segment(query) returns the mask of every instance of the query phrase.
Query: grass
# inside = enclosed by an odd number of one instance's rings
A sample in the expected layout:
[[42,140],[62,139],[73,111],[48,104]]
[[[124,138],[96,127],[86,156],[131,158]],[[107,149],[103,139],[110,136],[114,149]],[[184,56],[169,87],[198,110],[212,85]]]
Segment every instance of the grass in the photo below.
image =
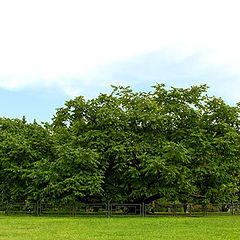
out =
[[169,240],[174,239],[181,240],[192,239],[197,240],[210,239],[214,240],[222,239],[226,240],[231,239],[240,239],[240,216],[215,216],[190,218],[188,217],[147,217],[143,218],[139,217],[115,217],[110,219],[98,217],[78,217],[74,218],[66,217],[46,217],[16,216],[6,216],[0,215],[0,240],[64,240],[96,240],[100,239],[109,240],[138,240],[145,239],[143,240],[165,239]]

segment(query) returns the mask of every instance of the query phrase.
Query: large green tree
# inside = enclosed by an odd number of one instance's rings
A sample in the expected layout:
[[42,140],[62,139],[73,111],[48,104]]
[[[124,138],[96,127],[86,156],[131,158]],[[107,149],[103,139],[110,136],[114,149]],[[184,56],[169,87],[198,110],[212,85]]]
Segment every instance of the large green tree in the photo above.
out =
[[100,94],[97,98],[86,100],[81,96],[66,102],[64,107],[58,109],[51,125],[47,124],[27,123],[26,120],[0,118],[0,201],[15,201],[26,200],[52,202],[100,201],[133,202],[148,202],[164,197],[169,201],[175,201],[186,202],[191,201],[222,202],[237,200],[239,195],[240,165],[240,110],[239,105],[232,107],[226,104],[221,98],[209,97],[206,93],[207,87],[203,85],[185,89],[179,88],[166,89],[164,85],[153,86],[152,92],[134,92],[128,87],[114,87],[111,94]]
[[28,124],[24,117],[23,120],[15,119],[0,118],[0,200],[5,201],[22,201],[27,199],[36,200],[36,201],[44,197],[44,190],[47,186],[49,181],[49,163],[54,160],[52,152],[53,143],[48,128],[40,125],[35,122]]
[[[239,106],[232,107],[224,103],[223,99],[206,96],[206,85],[192,87],[187,89],[177,88],[166,89],[164,85],[155,85],[152,92],[134,92],[128,87],[113,87],[112,94],[101,94],[95,99],[85,100],[81,96],[67,102],[65,107],[58,109],[53,122],[53,130],[59,146],[64,151],[59,151],[58,159],[67,172],[72,172],[74,176],[81,175],[71,181],[70,192],[74,192],[73,187],[76,183],[76,190],[75,195],[82,194],[88,199],[94,199],[118,201],[129,201],[148,202],[163,197],[163,196],[172,201],[177,200],[182,202],[200,199],[205,201],[220,202],[237,198],[239,190],[239,155],[240,138],[239,133]],[[66,172],[59,176],[65,187]],[[86,191],[81,190],[81,186],[88,186]]]

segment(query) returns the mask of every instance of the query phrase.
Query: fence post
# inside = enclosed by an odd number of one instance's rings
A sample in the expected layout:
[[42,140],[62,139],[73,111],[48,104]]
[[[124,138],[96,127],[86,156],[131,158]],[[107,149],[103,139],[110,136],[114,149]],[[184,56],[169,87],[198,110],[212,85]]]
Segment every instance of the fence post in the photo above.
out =
[[36,216],[39,216],[40,215],[39,210],[39,200],[37,200],[35,204],[36,208],[35,213]]
[[232,205],[232,209],[231,213],[233,216],[235,212],[234,211],[234,204],[232,200],[232,204],[230,205]]
[[176,216],[176,212],[175,205],[174,203],[172,206],[172,216]]
[[189,208],[189,214],[191,217],[192,213],[192,205],[190,203]]
[[38,208],[37,204],[38,206],[37,200],[34,205],[34,215],[37,216],[38,216]]
[[203,216],[206,216],[206,204],[203,204],[202,207],[203,212]]
[[6,209],[5,214],[8,215],[8,208],[9,210],[8,201],[6,204]]
[[107,216],[109,219],[111,215],[110,202],[109,200],[107,203]]
[[42,215],[41,214],[41,200],[38,200],[38,216]]
[[75,217],[76,215],[76,205],[74,200],[72,207],[72,216]]
[[141,209],[141,216],[144,217],[145,217],[145,204],[146,203],[142,202]]

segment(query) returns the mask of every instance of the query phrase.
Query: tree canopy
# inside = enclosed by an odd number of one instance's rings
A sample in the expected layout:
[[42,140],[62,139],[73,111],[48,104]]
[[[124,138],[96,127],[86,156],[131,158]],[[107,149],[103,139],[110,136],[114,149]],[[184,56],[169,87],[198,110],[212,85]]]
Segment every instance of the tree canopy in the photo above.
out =
[[163,197],[170,201],[189,202],[189,201],[224,202],[238,199],[240,182],[240,109],[239,104],[233,107],[226,104],[221,98],[209,97],[206,92],[207,85],[195,86],[186,89],[180,88],[167,89],[163,84],[156,84],[151,92],[135,92],[129,87],[113,87],[113,91],[109,94],[100,94],[97,98],[86,100],[81,96],[66,102],[62,108],[58,108],[51,124],[40,125],[36,123],[28,124],[23,120],[0,119],[0,180],[1,199],[47,199],[53,201],[104,201],[127,202],[149,202]]

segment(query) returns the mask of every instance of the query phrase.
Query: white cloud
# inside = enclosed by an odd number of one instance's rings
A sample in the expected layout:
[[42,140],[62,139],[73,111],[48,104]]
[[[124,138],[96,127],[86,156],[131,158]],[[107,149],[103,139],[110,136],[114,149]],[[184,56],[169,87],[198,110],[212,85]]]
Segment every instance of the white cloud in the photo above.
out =
[[[198,52],[205,52],[202,64],[212,67],[220,67],[240,78],[239,64],[240,60],[240,34],[238,30],[240,19],[239,11],[240,3],[236,0],[181,0],[101,0],[21,0],[0,1],[0,87],[10,89],[19,89],[37,86],[62,88],[67,94],[76,95],[87,86],[91,87],[108,84],[110,79],[103,80],[98,67],[116,61],[126,61],[136,56],[157,50],[166,48],[171,50],[165,52],[165,61],[178,62]],[[98,75],[103,81],[97,82]]]

